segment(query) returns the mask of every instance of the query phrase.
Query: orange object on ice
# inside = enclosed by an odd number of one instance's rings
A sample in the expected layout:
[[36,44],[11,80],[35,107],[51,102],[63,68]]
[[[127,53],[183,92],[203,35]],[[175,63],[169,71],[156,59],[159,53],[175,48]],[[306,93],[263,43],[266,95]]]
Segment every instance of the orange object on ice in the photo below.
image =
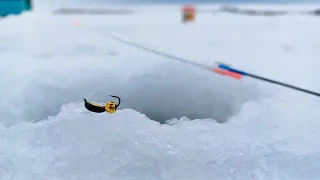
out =
[[182,21],[185,22],[190,22],[195,21],[195,17],[196,11],[195,7],[192,5],[185,5],[182,9]]

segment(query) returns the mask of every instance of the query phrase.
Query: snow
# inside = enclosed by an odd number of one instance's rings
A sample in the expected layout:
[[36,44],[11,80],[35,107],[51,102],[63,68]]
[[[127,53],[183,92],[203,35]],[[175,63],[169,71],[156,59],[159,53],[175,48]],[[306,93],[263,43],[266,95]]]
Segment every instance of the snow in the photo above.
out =
[[[131,47],[110,39],[107,34],[113,34],[141,45],[210,66],[216,61],[221,61],[250,72],[320,92],[317,69],[320,39],[315,35],[319,30],[320,25],[316,18],[304,16],[290,16],[273,18],[226,15],[199,14],[196,24],[181,25],[179,12],[165,13],[142,13],[129,16],[57,16],[35,12],[0,20],[0,90],[2,97],[0,104],[0,180],[47,180],[150,179],[184,179],[224,180],[235,179],[291,179],[318,179],[320,167],[318,162],[320,146],[318,139],[320,122],[319,101],[317,97],[247,78],[240,81],[221,76]],[[92,94],[89,100],[101,102],[112,100],[106,95],[113,94],[122,97],[121,109],[112,115],[90,113],[84,109],[82,99]],[[88,28],[74,25],[75,20]]]

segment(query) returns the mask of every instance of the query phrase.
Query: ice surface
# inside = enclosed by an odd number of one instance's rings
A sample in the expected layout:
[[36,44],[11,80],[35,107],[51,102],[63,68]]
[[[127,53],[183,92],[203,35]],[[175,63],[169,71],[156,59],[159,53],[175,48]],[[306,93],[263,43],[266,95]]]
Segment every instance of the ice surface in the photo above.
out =
[[[20,17],[11,17],[0,21],[0,83],[2,98],[0,105],[0,180],[49,180],[148,179],[203,179],[207,180],[248,179],[320,179],[318,130],[320,113],[317,109],[320,104],[318,98],[247,78],[241,82],[217,75],[127,46],[108,38],[105,34],[110,33],[155,49],[209,65],[216,61],[222,61],[251,72],[311,89],[320,91],[317,68],[320,40],[315,34],[319,31],[320,24],[315,18],[294,16],[272,18],[201,14],[195,24],[181,25],[179,13],[175,12],[163,14],[159,13],[143,13],[130,16],[54,16],[46,14],[26,13]],[[108,93],[122,96],[123,103],[120,110],[114,115],[88,113],[80,100],[94,92],[90,99],[101,102],[109,100]],[[73,25],[75,20],[87,26],[91,30]],[[160,125],[164,120],[170,120],[168,124]]]
[[[19,21],[15,18],[4,20],[5,29],[25,29],[21,35],[11,31],[6,33],[6,39],[2,46],[8,50],[3,55],[5,59],[20,59],[13,56],[24,55],[19,62],[12,61],[8,62],[3,61],[5,69],[12,73],[6,73],[2,78],[8,88],[2,89],[3,93],[10,93],[14,90],[19,92],[13,94],[4,100],[1,110],[5,116],[4,123],[17,122],[22,120],[37,121],[58,113],[63,102],[79,101],[93,92],[92,100],[103,102],[109,100],[108,94],[115,94],[123,98],[121,108],[132,108],[145,114],[150,118],[162,123],[166,120],[186,116],[191,119],[200,118],[214,118],[220,122],[224,122],[237,111],[245,101],[257,98],[259,91],[254,82],[246,81],[241,82],[226,78],[192,67],[127,46],[113,40],[100,33],[111,33],[136,42],[145,46],[210,65],[214,63],[222,52],[210,50],[215,47],[210,47],[211,40],[205,38],[213,35],[210,29],[199,29],[202,25],[185,27],[179,23],[179,18],[166,19],[176,16],[161,17],[158,13],[154,15],[155,21],[146,14],[141,15],[110,18],[105,16],[101,17],[95,17],[93,22],[89,17],[77,17],[45,16],[33,18],[34,14],[26,14],[23,24],[11,22],[12,21]],[[14,40],[22,43],[13,50],[9,50],[10,46],[5,43]],[[88,26],[89,30],[73,25],[73,21],[77,21]],[[14,104],[10,105],[13,101],[20,104],[29,104],[24,108],[15,109]],[[34,27],[20,27],[28,23],[37,25]],[[194,39],[198,33],[202,34],[198,39]],[[166,22],[171,28],[164,27]],[[137,25],[141,20],[146,22]],[[205,26],[209,26],[204,22],[200,22]],[[16,67],[17,62],[21,65]]]

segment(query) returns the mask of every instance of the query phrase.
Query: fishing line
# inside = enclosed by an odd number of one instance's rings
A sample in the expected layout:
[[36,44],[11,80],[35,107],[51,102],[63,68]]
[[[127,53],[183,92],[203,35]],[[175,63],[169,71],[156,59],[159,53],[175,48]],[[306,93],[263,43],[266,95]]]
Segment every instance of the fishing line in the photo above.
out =
[[[88,30],[99,34],[105,36],[109,37],[121,43],[140,49],[160,56],[165,57],[172,60],[181,62],[182,63],[191,65],[202,69],[207,70],[214,72],[218,74],[224,75],[240,80],[243,76],[247,76],[258,80],[267,82],[285,87],[298,91],[306,93],[320,97],[320,93],[319,93],[302,88],[278,81],[269,79],[264,77],[245,72],[241,70],[233,68],[230,66],[223,63],[216,62],[216,66],[213,66],[213,67],[197,63],[184,58],[175,56],[167,53],[158,51],[138,44],[118,37],[109,33],[102,33],[102,32],[87,26],[81,24],[81,26]],[[80,22],[75,24],[80,26]]]
[[105,36],[113,39],[119,42],[139,49],[145,51],[167,58],[173,60],[186,64],[188,64],[202,69],[211,71],[212,68],[209,66],[194,62],[195,61],[188,60],[188,59],[176,56],[163,52],[158,51],[154,49],[146,47],[141,45],[124,39],[116,36],[110,33],[104,33],[88,26],[78,23],[74,23],[79,26],[80,26],[89,31],[94,32],[103,36]]

